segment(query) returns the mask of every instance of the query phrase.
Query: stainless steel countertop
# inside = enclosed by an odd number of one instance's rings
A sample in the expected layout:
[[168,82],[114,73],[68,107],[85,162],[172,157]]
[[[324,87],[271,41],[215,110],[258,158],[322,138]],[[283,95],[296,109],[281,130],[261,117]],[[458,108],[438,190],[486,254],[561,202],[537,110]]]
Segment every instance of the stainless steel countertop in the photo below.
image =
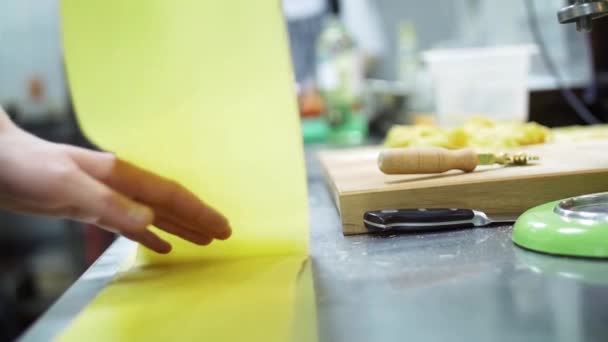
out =
[[[341,232],[338,214],[324,183],[312,148],[307,153],[309,196],[311,215],[311,254],[315,284],[320,341],[447,341],[608,341],[608,261],[564,258],[539,254],[518,248],[511,241],[511,226],[415,235],[356,236],[344,237]],[[124,258],[134,250],[135,244],[120,238],[57,302],[23,337],[23,341],[49,340],[63,329],[113,277]]]

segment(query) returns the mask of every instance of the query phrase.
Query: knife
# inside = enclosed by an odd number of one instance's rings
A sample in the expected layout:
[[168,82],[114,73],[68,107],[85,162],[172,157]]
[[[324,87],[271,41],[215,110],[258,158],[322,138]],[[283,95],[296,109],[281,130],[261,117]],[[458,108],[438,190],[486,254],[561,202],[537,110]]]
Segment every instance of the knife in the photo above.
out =
[[484,212],[468,209],[425,208],[418,209],[405,209],[368,211],[364,215],[363,220],[366,227],[371,231],[394,231],[417,232],[448,230],[467,228],[482,227],[498,223],[510,224],[515,221],[513,217],[507,217],[499,219],[490,219]]

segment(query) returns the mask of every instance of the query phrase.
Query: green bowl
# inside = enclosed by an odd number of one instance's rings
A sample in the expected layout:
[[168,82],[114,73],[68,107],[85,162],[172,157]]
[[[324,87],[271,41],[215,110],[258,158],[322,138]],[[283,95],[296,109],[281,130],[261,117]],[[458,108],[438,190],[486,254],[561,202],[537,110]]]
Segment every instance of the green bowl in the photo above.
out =
[[576,218],[562,216],[553,211],[560,201],[555,201],[530,209],[518,218],[514,226],[512,238],[514,243],[522,247],[535,251],[558,255],[597,258],[608,258],[608,221]]

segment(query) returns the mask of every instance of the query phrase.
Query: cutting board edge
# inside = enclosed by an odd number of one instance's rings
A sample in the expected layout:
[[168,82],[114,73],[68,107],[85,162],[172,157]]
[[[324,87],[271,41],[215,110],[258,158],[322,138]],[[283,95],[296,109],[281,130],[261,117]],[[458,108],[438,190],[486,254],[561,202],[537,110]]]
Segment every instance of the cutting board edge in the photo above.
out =
[[[339,189],[331,177],[329,175],[329,171],[326,177],[330,178],[334,188],[339,194],[344,196],[361,194],[382,192],[411,190],[436,188],[452,186],[485,184],[497,182],[512,181],[543,178],[554,177],[560,177],[576,175],[586,175],[600,173],[608,174],[608,168],[604,168],[600,169],[591,169],[562,172],[558,172],[551,174],[529,175],[525,175],[511,176],[507,178],[499,180],[495,179],[481,180],[482,181],[477,180],[463,183],[447,183],[428,184],[421,186],[383,189],[373,188],[362,190]],[[412,181],[411,183],[416,183],[416,181]]]
[[[365,211],[391,208],[444,207],[450,207],[471,208],[484,211],[489,214],[499,214],[518,215],[535,206],[549,202],[578,195],[604,191],[608,191],[608,170],[596,172],[564,174],[542,177],[512,179],[474,184],[465,184],[447,185],[436,187],[434,193],[429,197],[427,188],[405,189],[388,192],[364,192],[343,194],[333,193],[336,206],[340,207],[339,211],[344,235],[349,235],[369,233],[362,223],[362,218]],[[525,187],[532,194],[524,199],[514,195],[509,197],[509,192],[519,191],[520,187]],[[405,201],[401,199],[416,195],[421,192],[426,193],[427,198],[420,200]],[[504,196],[502,200],[496,200],[496,193],[500,193]],[[449,198],[448,200],[437,201],[437,196]],[[505,204],[504,197],[510,198]],[[470,195],[461,195],[466,192]],[[564,187],[565,181],[569,183]],[[449,196],[459,194],[457,197]]]
[[342,214],[340,196],[341,194],[337,187],[336,183],[335,183],[333,178],[330,173],[330,171],[323,159],[325,156],[327,151],[321,151],[316,154],[317,161],[321,167],[323,177],[325,185],[327,186],[331,196],[333,202],[337,209],[342,223]]

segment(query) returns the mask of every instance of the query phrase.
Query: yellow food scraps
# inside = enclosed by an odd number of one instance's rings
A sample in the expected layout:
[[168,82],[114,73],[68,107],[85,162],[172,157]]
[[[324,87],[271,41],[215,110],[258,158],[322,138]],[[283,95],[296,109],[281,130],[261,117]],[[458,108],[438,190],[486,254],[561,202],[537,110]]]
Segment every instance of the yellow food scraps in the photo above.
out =
[[469,147],[493,151],[519,147],[529,145],[546,143],[551,140],[551,132],[549,128],[533,122],[529,123],[499,123],[483,118],[474,118],[467,121],[462,127],[452,128],[444,128],[428,125],[396,125],[391,128],[384,142],[386,147],[441,147],[449,149],[457,149]]
[[228,216],[234,234],[229,241],[217,241],[208,247],[200,247],[166,234],[175,249],[167,256],[160,256],[143,249],[138,263],[130,265],[92,301],[59,338],[63,341],[315,341],[314,297],[308,259],[308,218],[305,170],[299,123],[287,42],[280,1],[116,0],[64,0],[62,4],[63,38],[68,78],[80,125],[91,140],[122,158],[181,183]]
[[564,142],[575,142],[592,140],[603,139],[608,139],[608,124],[600,124],[602,125],[584,126],[572,126],[556,128],[552,129],[553,141],[557,143]]

